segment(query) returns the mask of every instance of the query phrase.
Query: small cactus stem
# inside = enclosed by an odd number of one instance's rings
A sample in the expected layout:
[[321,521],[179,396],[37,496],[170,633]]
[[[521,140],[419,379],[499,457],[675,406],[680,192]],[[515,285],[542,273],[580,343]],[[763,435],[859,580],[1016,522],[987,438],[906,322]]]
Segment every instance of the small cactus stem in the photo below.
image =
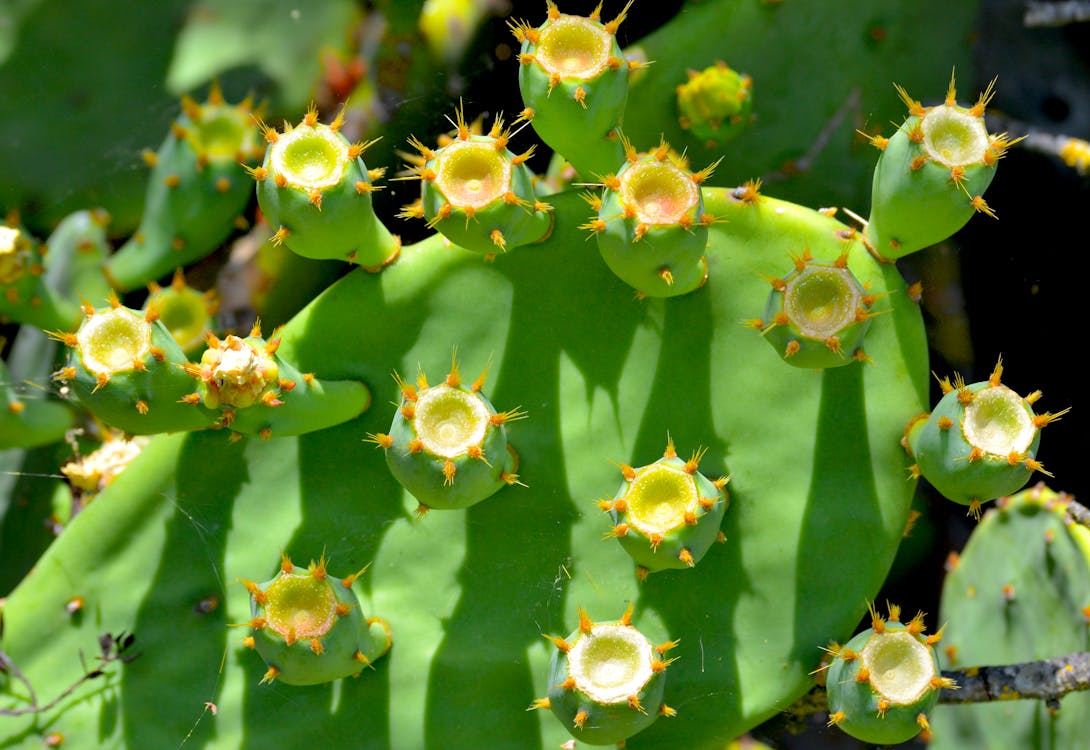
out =
[[922,729],[917,717],[932,710],[945,686],[934,650],[920,632],[915,632],[891,617],[900,610],[892,608],[890,620],[882,621],[872,603],[868,604],[874,624],[882,624],[862,632],[833,654],[826,677],[830,716],[842,730],[862,741],[877,744],[897,744],[913,737]]
[[704,452],[698,450],[689,461],[679,459],[671,440],[663,457],[654,463],[634,469],[626,466],[625,479],[608,508],[613,528],[605,537],[616,537],[638,565],[652,572],[669,568],[682,569],[695,566],[716,541],[727,503],[724,491],[700,472],[697,466]]
[[563,642],[568,647],[553,652],[549,680],[550,688],[546,704],[535,702],[531,707],[548,707],[579,741],[597,745],[619,743],[650,725],[660,715],[667,668],[670,662],[659,659],[651,642],[625,618],[611,622],[593,622],[581,612],[579,627]]
[[687,81],[676,87],[676,101],[679,125],[708,149],[718,148],[738,136],[753,120],[752,109],[753,105],[752,84],[751,78],[732,69],[723,61],[719,61],[701,71],[687,70]]
[[670,297],[686,294],[703,285],[708,275],[704,253],[707,242],[708,228],[700,184],[705,173],[694,174],[665,156],[670,146],[663,141],[657,149],[625,160],[615,174],[602,179],[604,191],[596,218],[587,227],[594,230],[599,251],[606,263],[618,277],[647,296]]
[[[806,248],[801,254],[792,255],[794,270],[784,278],[772,280],[763,319],[773,323],[760,332],[785,361],[797,367],[824,368],[848,365],[860,358],[864,339],[872,318],[877,314],[872,308],[878,298],[867,293],[849,266],[847,253],[841,253],[830,263],[814,263],[810,249]],[[854,235],[848,242],[856,242]]]
[[492,128],[495,134],[483,135],[471,133],[460,107],[456,113],[460,137],[435,150],[428,149],[430,155],[423,165],[411,168],[421,177],[421,208],[429,226],[436,229],[455,245],[486,255],[541,241],[552,231],[552,214],[538,209],[539,203],[533,184],[534,179],[525,162],[533,152],[533,148],[520,155],[513,154],[505,148],[511,132]]
[[1042,419],[1034,413],[1029,399],[1023,398],[1001,382],[1002,363],[998,363],[988,380],[966,385],[960,375],[940,380],[945,395],[926,420],[916,420],[906,428],[906,440],[921,474],[942,494],[950,499],[978,510],[983,502],[1015,492],[1025,484],[1032,472],[1042,468],[1036,457],[1042,429],[1052,418]]
[[990,85],[976,104],[968,108],[959,106],[952,99],[955,89],[952,84],[942,104],[926,108],[898,86],[898,92],[909,107],[909,117],[887,143],[876,166],[872,197],[872,211],[864,231],[868,245],[880,258],[892,260],[941,241],[961,228],[976,211],[995,215],[982,196],[994,175],[998,159],[1007,144],[1003,136],[989,135],[984,122],[984,110],[995,89]]
[[498,413],[482,392],[484,374],[468,386],[462,380],[456,360],[452,360],[450,374],[437,385],[429,387],[422,371],[415,388],[410,391],[401,383],[402,396],[389,433],[367,438],[386,450],[387,462],[394,476],[421,504],[438,509],[463,508],[485,499],[508,484],[517,483],[517,465],[514,451],[507,441],[506,424],[527,416],[520,409]]
[[519,84],[526,107],[534,112],[532,125],[544,141],[557,152],[563,153],[581,174],[605,173],[624,156],[619,143],[606,137],[621,119],[628,93],[629,68],[616,63],[625,60],[614,34],[624,14],[604,25],[595,14],[585,17],[562,14],[551,5],[547,19],[540,27],[532,28],[525,22],[516,23],[512,29],[521,46],[519,57]]
[[249,104],[232,105],[210,95],[203,105],[184,97],[181,113],[154,157],[145,199],[145,212],[137,233],[108,260],[105,267],[109,279],[119,290],[130,291],[203,257],[220,245],[234,230],[234,220],[244,209],[251,195],[251,184],[242,167],[254,168],[264,152]]
[[76,304],[59,296],[45,280],[42,250],[22,228],[17,226],[0,226],[0,316],[18,323],[25,323],[46,330],[66,330],[76,326],[80,318],[80,309]]
[[400,241],[385,228],[375,215],[372,204],[373,182],[377,176],[363,163],[362,154],[371,143],[352,143],[336,128],[318,122],[316,115],[308,114],[298,125],[278,134],[268,147],[262,167],[276,179],[257,181],[258,202],[269,224],[285,230],[279,239],[296,253],[308,258],[347,260],[369,269],[379,269],[396,259],[400,248]]
[[186,284],[184,275],[179,268],[175,273],[171,284],[166,287],[156,285],[149,285],[149,294],[142,309],[146,312],[153,311],[178,343],[182,350],[188,354],[195,353],[202,345],[213,323],[213,316],[219,306],[214,292],[203,293],[196,290]]
[[[200,365],[186,365],[184,370],[195,379],[204,409],[220,412],[220,426],[229,426],[237,432],[264,438],[297,435],[338,424],[362,412],[370,404],[370,393],[362,383],[351,381],[310,381],[292,365],[276,354],[279,344],[278,337],[268,341],[260,337],[260,325],[256,325],[247,339],[232,335],[221,340],[211,334],[207,338],[208,347],[202,355]],[[282,388],[282,382],[293,383],[292,388]],[[295,387],[302,380],[308,387]]]
[[242,581],[250,593],[252,620],[252,645],[281,682],[294,685],[318,684],[358,673],[361,664],[369,666],[389,649],[392,638],[384,620],[364,617],[356,595],[351,590],[352,575],[340,580],[326,572],[324,553],[320,561],[305,568],[295,567],[286,556],[282,556],[280,569],[274,579],[262,584]]

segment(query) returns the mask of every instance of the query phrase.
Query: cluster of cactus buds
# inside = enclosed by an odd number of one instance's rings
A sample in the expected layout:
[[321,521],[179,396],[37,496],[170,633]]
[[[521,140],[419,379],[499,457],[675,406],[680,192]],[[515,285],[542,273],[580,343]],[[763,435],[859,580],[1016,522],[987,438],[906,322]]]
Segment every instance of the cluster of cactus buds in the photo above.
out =
[[327,572],[325,557],[305,568],[296,566],[284,555],[277,576],[266,582],[241,581],[249,592],[252,619],[247,623],[253,633],[244,639],[244,644],[256,650],[268,667],[262,682],[277,680],[290,685],[309,685],[322,683],[356,674],[386,653],[392,644],[391,628],[381,618],[365,616],[352,586],[363,570],[338,580]]
[[368,170],[361,156],[371,143],[351,143],[340,131],[343,120],[343,112],[329,125],[318,122],[317,112],[312,108],[297,126],[286,125],[283,133],[264,125],[262,129],[268,144],[263,165],[249,171],[257,183],[258,202],[270,226],[277,227],[272,241],[285,244],[299,255],[310,258],[348,260],[371,270],[380,268],[395,259],[400,249],[400,241],[388,232],[374,213],[371,193],[377,189],[373,182],[386,172],[383,168]]
[[848,254],[844,252],[831,263],[814,263],[809,249],[794,258],[795,268],[787,277],[770,279],[771,289],[763,318],[752,322],[786,362],[799,367],[820,369],[839,366],[866,359],[862,346],[873,312],[876,296],[868,294],[848,266]]
[[674,658],[666,659],[664,655],[678,644],[673,640],[655,647],[632,623],[632,605],[619,620],[596,623],[581,609],[579,627],[566,638],[546,636],[556,648],[551,661],[548,697],[534,701],[530,708],[549,708],[576,739],[591,745],[623,744],[626,739],[650,726],[660,716],[674,716],[677,711],[663,702],[666,670]]
[[606,139],[620,122],[626,104],[631,64],[624,58],[615,36],[628,11],[631,2],[611,21],[604,23],[599,18],[600,6],[588,18],[561,13],[555,3],[547,0],[547,20],[536,29],[523,20],[510,25],[517,40],[521,43],[519,85],[526,108],[523,115],[532,119],[534,129],[549,146],[566,157],[580,172],[602,174],[614,168],[619,159],[616,141]]
[[433,150],[414,138],[409,142],[421,155],[419,163],[410,167],[412,174],[422,182],[422,197],[402,210],[403,218],[423,218],[453,243],[470,250],[490,255],[541,240],[550,232],[552,219],[549,205],[537,199],[533,184],[533,176],[525,163],[534,151],[533,147],[516,156],[506,149],[513,132],[504,128],[502,119],[498,117],[487,135],[473,134],[460,108],[457,112],[456,134],[447,144]]
[[77,457],[62,466],[61,471],[68,479],[72,487],[81,491],[86,499],[106,488],[140,453],[147,444],[149,438],[142,436],[125,437],[115,433],[108,432],[104,434],[101,446],[85,456]]
[[884,620],[871,605],[872,626],[852,638],[846,645],[831,648],[826,683],[829,702],[829,724],[837,726],[852,736],[865,742],[883,745],[905,742],[929,727],[927,714],[935,707],[942,689],[957,687],[952,680],[941,675],[934,646],[941,638],[941,632],[926,636],[922,611],[907,624],[900,623],[900,608],[889,604],[889,618]]
[[940,380],[943,397],[931,413],[917,416],[907,425],[902,443],[916,462],[909,468],[914,476],[922,476],[947,498],[970,507],[970,513],[979,517],[981,503],[1012,493],[1025,485],[1034,471],[1048,474],[1036,457],[1042,428],[1067,412],[1036,414],[1031,406],[1042,396],[1038,390],[1024,397],[1001,383],[1002,361],[996,364],[988,380],[966,385],[959,375]]
[[115,288],[126,291],[142,287],[147,280],[162,277],[179,267],[205,256],[224,241],[234,228],[251,195],[249,186],[241,167],[256,164],[263,151],[254,121],[254,112],[249,99],[235,105],[226,104],[218,86],[214,84],[204,105],[183,96],[181,114],[157,152],[145,151],[144,158],[151,170],[145,201],[145,210],[138,232],[106,262],[106,274]]
[[701,71],[687,70],[688,80],[676,88],[679,125],[701,140],[707,148],[716,148],[738,136],[751,122],[753,102],[751,78],[732,69],[723,60]]
[[401,400],[389,433],[370,433],[366,439],[384,450],[391,472],[401,485],[418,500],[421,515],[433,508],[444,509],[465,508],[484,500],[506,485],[518,483],[517,455],[507,440],[506,424],[527,417],[519,408],[498,413],[482,392],[488,368],[468,386],[462,380],[456,358],[452,358],[451,370],[442,382],[430,386],[422,371],[415,385],[405,382],[395,374],[400,390]]
[[701,185],[714,172],[715,164],[693,174],[671,151],[664,139],[655,150],[641,154],[624,138],[625,163],[618,171],[603,178],[603,194],[584,196],[598,214],[581,227],[594,233],[601,256],[613,272],[642,295],[657,297],[670,297],[686,294],[703,285],[707,278],[707,261],[704,255],[710,226],[716,219],[704,209]]
[[612,527],[605,537],[616,538],[637,564],[637,575],[643,580],[650,572],[696,566],[716,541],[725,541],[720,526],[729,501],[725,488],[729,477],[711,480],[699,472],[700,450],[687,461],[678,457],[674,444],[669,440],[662,458],[651,464],[636,468],[626,465],[620,467],[625,481],[612,499],[599,501],[599,507],[610,515]]
[[985,109],[994,92],[990,85],[973,106],[966,108],[957,105],[955,84],[952,77],[944,103],[926,108],[898,86],[898,91],[908,108],[910,115],[892,137],[870,136],[870,142],[883,151],[874,174],[871,212],[865,232],[866,241],[879,256],[889,259],[899,258],[945,239],[962,227],[976,211],[995,216],[982,196],[994,175],[998,161],[1013,141],[1004,134],[988,134],[984,119]]

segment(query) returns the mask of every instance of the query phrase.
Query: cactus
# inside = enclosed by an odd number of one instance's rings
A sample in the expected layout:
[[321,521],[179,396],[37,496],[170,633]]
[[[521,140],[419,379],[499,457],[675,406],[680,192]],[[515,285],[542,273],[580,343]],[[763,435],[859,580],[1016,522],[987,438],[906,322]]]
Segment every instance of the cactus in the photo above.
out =
[[674,640],[655,646],[631,624],[632,610],[631,606],[617,622],[593,622],[584,610],[579,611],[580,626],[566,638],[547,636],[556,648],[550,665],[548,697],[534,701],[530,708],[548,708],[564,723],[575,738],[592,745],[618,744],[623,747],[627,738],[647,728],[660,716],[675,716],[677,711],[663,702],[666,669],[674,659],[665,659],[664,655],[678,644]]
[[[963,58],[964,18],[949,8],[934,54],[903,73],[915,6],[888,33],[899,43],[873,48],[862,3],[821,10],[719,1],[695,4],[623,54],[616,33],[631,8],[579,18],[547,2],[542,25],[512,19],[525,110],[516,117],[573,166],[579,188],[604,188],[599,196],[566,189],[541,200],[530,150],[506,151],[516,133],[497,123],[483,136],[466,123],[474,96],[456,110],[454,137],[436,148],[422,146],[438,119],[409,125],[403,111],[361,133],[358,109],[321,100],[352,81],[324,81],[315,107],[286,112],[293,127],[258,126],[267,146],[263,163],[249,168],[264,224],[250,209],[232,263],[268,238],[296,254],[267,271],[275,277],[261,303],[291,319],[265,339],[259,326],[224,316],[199,353],[186,354],[139,292],[48,327],[67,348],[57,393],[125,432],[159,434],[64,530],[4,603],[1,653],[25,678],[0,682],[0,709],[17,746],[39,744],[54,733],[113,747],[344,745],[372,748],[543,747],[601,742],[638,748],[721,747],[806,692],[823,643],[846,637],[880,587],[903,535],[913,491],[898,442],[908,418],[926,408],[928,357],[919,300],[888,260],[884,208],[864,222],[851,213],[794,204],[857,203],[874,152],[853,153],[850,127],[821,132],[857,83],[865,111],[886,118],[897,101],[888,83],[944,82],[949,57]],[[720,55],[725,34],[735,41],[730,62],[751,73],[763,93],[755,121],[720,154],[677,120],[676,87]],[[399,240],[376,184],[382,149],[400,147],[409,133],[422,202],[405,210],[445,234]],[[140,658],[104,667],[100,702],[80,682],[73,699],[42,710],[25,686],[55,696],[85,677],[78,657],[106,633],[133,633]],[[618,698],[577,680],[597,642],[645,656]],[[403,46],[423,4],[376,2],[366,25],[386,54]],[[185,270],[207,280],[224,257],[226,201],[190,227],[220,249]],[[441,382],[412,384],[389,373],[437,372],[454,349],[464,362],[494,362],[487,383],[464,385],[456,363]],[[591,507],[618,479],[609,462],[659,455],[664,433],[700,450],[687,462],[670,445],[658,462],[625,470],[623,490]],[[371,564],[352,586],[325,574],[327,555]],[[335,283],[308,293],[319,260],[355,263]],[[174,236],[161,204],[148,199],[141,235]],[[115,284],[136,291],[177,269],[156,262]],[[278,554],[320,562],[253,582]],[[795,64],[825,71],[827,87],[799,84]],[[370,108],[388,78],[359,72]],[[664,223],[641,215],[648,194],[660,210],[682,204]],[[460,194],[493,182],[505,186],[478,205]],[[385,61],[370,35],[360,33],[361,61]],[[230,624],[249,626],[256,656],[230,636]],[[614,612],[633,605],[618,622],[594,623],[585,612]],[[578,617],[579,629],[553,648],[539,635],[566,631]],[[386,616],[399,644],[382,660],[391,638],[369,611]],[[799,50],[799,60],[767,55],[767,43]],[[660,480],[682,494],[657,503]],[[818,144],[821,157],[783,165]],[[817,95],[814,107],[798,108],[799,91]],[[451,111],[416,97],[411,108]],[[415,77],[419,51],[399,75]],[[642,156],[629,144],[660,144]],[[610,260],[648,249],[649,258]]]
[[[952,554],[942,592],[940,617],[946,624],[941,655],[946,668],[1009,664],[1049,658],[1086,649],[1087,607],[1090,602],[1090,572],[1087,555],[1090,550],[1090,533],[1085,527],[1074,525],[1066,511],[1071,497],[1040,484],[1001,500],[987,510],[960,554]],[[940,706],[933,717],[934,747],[942,749],[973,746],[1040,747],[1038,737],[1045,735],[1053,747],[1078,746],[1088,731],[1090,696],[1083,693],[1066,696],[1058,712],[1039,702],[1003,700],[980,706]]]
[[313,685],[356,674],[388,651],[393,642],[389,627],[381,618],[364,616],[351,586],[363,571],[338,579],[327,572],[324,558],[304,569],[294,566],[290,559],[284,555],[277,576],[263,584],[242,580],[250,596],[252,618],[248,624],[253,634],[244,638],[244,645],[255,649],[269,667],[261,682],[277,680],[290,685]]
[[916,476],[922,475],[947,498],[969,506],[971,514],[979,517],[982,502],[1019,490],[1035,471],[1049,474],[1036,458],[1041,429],[1069,411],[1035,413],[1032,406],[1041,396],[1039,390],[1023,398],[1000,382],[1003,369],[1001,361],[996,364],[988,381],[966,385],[959,375],[939,381],[944,397],[929,415],[920,415],[908,423],[903,442],[915,462],[909,470]]
[[890,604],[888,620],[881,617],[872,605],[870,609],[871,627],[854,636],[847,644],[830,649],[832,657],[826,677],[830,715],[829,722],[862,741],[883,745],[903,743],[930,727],[928,715],[935,707],[942,689],[956,687],[953,680],[940,674],[938,658],[934,646],[941,638],[941,633],[926,637],[922,611],[907,624],[900,623],[900,608]]
[[687,70],[688,80],[677,87],[677,98],[678,120],[681,127],[703,141],[706,147],[715,149],[735,138],[751,123],[753,106],[752,79],[732,69],[721,60],[701,71]]

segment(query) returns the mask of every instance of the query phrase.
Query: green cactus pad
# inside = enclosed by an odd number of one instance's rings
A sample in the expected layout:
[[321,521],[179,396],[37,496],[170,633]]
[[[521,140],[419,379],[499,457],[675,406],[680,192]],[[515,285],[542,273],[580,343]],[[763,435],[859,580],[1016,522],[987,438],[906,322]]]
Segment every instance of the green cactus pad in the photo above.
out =
[[871,608],[873,626],[855,636],[844,646],[835,649],[826,676],[826,686],[829,702],[830,722],[863,742],[885,745],[906,742],[928,726],[928,713],[935,707],[942,689],[953,685],[953,681],[942,677],[933,645],[935,637],[925,637],[922,613],[906,625],[899,622],[899,609],[891,605],[890,620],[884,620]]
[[617,28],[624,19],[627,8],[605,25],[599,19],[597,10],[589,18],[564,14],[549,0],[547,20],[536,29],[524,21],[510,25],[521,46],[519,84],[525,106],[532,112],[532,126],[546,144],[566,157],[583,175],[604,174],[616,168],[623,154],[618,141],[607,137],[620,122],[628,94],[629,67],[615,38]]
[[392,636],[384,620],[365,616],[351,585],[360,573],[338,580],[327,573],[324,559],[305,568],[295,566],[285,556],[275,578],[261,584],[242,580],[250,594],[252,635],[244,640],[244,644],[255,649],[269,667],[261,682],[279,681],[291,685],[314,685],[357,674],[388,651],[392,643]]
[[845,249],[833,263],[813,263],[808,249],[795,258],[795,268],[787,277],[770,279],[772,288],[767,301],[763,318],[754,324],[785,361],[798,367],[819,369],[846,365],[866,358],[863,348],[864,337],[870,325],[876,298],[867,293],[849,268],[849,251]]
[[98,310],[86,309],[84,321],[75,333],[55,334],[70,350],[66,366],[54,376],[59,380],[68,382],[73,392],[88,410],[108,424],[132,434],[150,434],[207,427],[213,424],[213,414],[205,409],[189,407],[183,400],[192,390],[192,381],[185,373],[186,357],[174,339],[152,313],[141,313],[122,306],[115,299],[112,306]]
[[48,252],[44,252],[43,263],[45,270],[44,278],[47,285],[62,295],[98,303],[108,298],[110,288],[101,270],[111,251],[107,237],[107,227],[110,221],[110,214],[100,209],[78,211],[65,217],[49,236],[47,242]]
[[654,297],[669,297],[687,294],[702,285],[707,277],[707,263],[704,257],[709,227],[716,219],[705,210],[700,185],[713,171],[714,165],[695,174],[673,161],[669,145],[663,140],[655,151],[640,155],[624,140],[626,159],[617,174],[605,177],[603,194],[600,199],[592,196],[587,200],[597,211],[597,217],[582,226],[594,233],[602,258],[615,274],[642,294]]
[[257,183],[258,202],[269,224],[276,229],[274,241],[283,243],[302,256],[315,259],[350,260],[370,269],[378,269],[396,258],[400,243],[376,218],[372,204],[373,180],[383,173],[381,168],[370,173],[360,156],[369,144],[351,144],[340,132],[340,118],[329,125],[319,123],[313,109],[300,124],[281,133],[267,127],[263,131],[269,143],[263,165],[251,172]]
[[[518,246],[541,241],[552,228],[548,205],[538,200],[533,187],[533,176],[525,162],[534,149],[517,156],[505,148],[511,133],[502,129],[502,122],[498,120],[488,135],[472,135],[459,110],[457,136],[451,143],[434,151],[414,142],[426,162],[414,170],[423,184],[419,214],[453,243],[470,250],[487,254],[503,252]],[[416,215],[415,207],[407,207],[402,216]]]
[[911,421],[906,429],[907,448],[915,461],[912,471],[921,475],[948,499],[970,506],[972,512],[978,516],[981,503],[1016,491],[1025,485],[1034,471],[1043,471],[1042,465],[1036,460],[1041,428],[1067,412],[1036,414],[1031,406],[1040,396],[1039,391],[1024,398],[1001,383],[1002,364],[998,363],[989,380],[967,385],[956,375],[952,384],[948,378],[940,382],[945,395],[926,420],[922,415]]
[[128,291],[160,278],[182,266],[204,257],[219,246],[236,227],[236,221],[250,199],[250,187],[242,166],[256,164],[262,152],[249,100],[237,105],[226,105],[218,88],[214,86],[203,106],[185,96],[182,101],[183,111],[157,152],[145,152],[145,160],[151,167],[143,217],[137,233],[110,258],[104,268],[110,281],[118,290]]
[[752,79],[732,69],[723,60],[700,71],[687,70],[687,82],[678,85],[676,92],[679,125],[709,148],[717,148],[738,136],[751,123],[753,103]]
[[292,436],[327,428],[356,417],[370,405],[370,392],[363,383],[349,380],[320,380],[311,373],[304,373],[277,355],[279,340],[266,341],[261,335],[260,326],[256,324],[247,338],[230,335],[221,340],[212,335],[208,336],[209,347],[202,353],[200,364],[187,364],[183,369],[197,381],[197,389],[182,399],[188,404],[219,412],[218,426],[229,428],[235,432],[264,438]]
[[610,514],[613,527],[606,537],[615,537],[638,565],[637,572],[641,577],[652,571],[693,567],[701,560],[717,539],[723,539],[720,527],[728,502],[724,488],[727,478],[712,482],[698,470],[701,451],[687,461],[680,459],[671,440],[662,458],[652,464],[634,469],[628,465],[621,467],[625,480],[613,499],[600,502],[599,506]]
[[64,432],[74,424],[74,415],[68,407],[36,395],[28,399],[12,381],[7,365],[0,359],[0,450],[15,448],[30,448],[51,443],[63,438]]
[[462,384],[456,360],[444,382],[429,387],[422,373],[415,387],[398,379],[401,389],[401,401],[388,434],[373,433],[367,439],[385,450],[388,465],[395,478],[420,502],[420,514],[432,508],[448,509],[469,507],[489,497],[505,486],[518,481],[516,455],[506,439],[506,424],[527,416],[519,409],[498,413],[481,391],[484,383],[485,372],[469,386]]
[[925,108],[898,86],[898,90],[909,109],[909,116],[891,138],[872,137],[871,142],[882,150],[873,178],[871,212],[865,232],[867,241],[881,257],[895,259],[946,239],[962,227],[976,211],[995,216],[982,196],[994,176],[997,163],[1012,142],[1003,134],[989,136],[984,121],[984,110],[993,93],[991,86],[970,109],[957,106],[954,83],[952,79],[945,103]]
[[[1086,651],[1090,598],[1090,530],[1072,523],[1066,509],[1072,498],[1040,484],[999,501],[983,515],[960,554],[950,554],[939,611],[945,625],[941,661],[947,669],[1026,663]],[[933,738],[930,746],[936,750],[960,750],[964,748],[1079,748],[1090,734],[1090,693],[1074,692],[1064,696],[1058,711],[1039,700],[998,700],[984,704],[939,705],[932,718]]]
[[583,610],[579,610],[580,626],[565,639],[549,637],[555,648],[550,665],[548,697],[534,702],[530,708],[549,708],[576,739],[591,745],[623,744],[626,739],[650,726],[661,715],[673,716],[677,712],[663,703],[666,669],[670,662],[661,657],[677,643],[668,642],[656,648],[631,622],[631,607],[617,622],[593,623]]

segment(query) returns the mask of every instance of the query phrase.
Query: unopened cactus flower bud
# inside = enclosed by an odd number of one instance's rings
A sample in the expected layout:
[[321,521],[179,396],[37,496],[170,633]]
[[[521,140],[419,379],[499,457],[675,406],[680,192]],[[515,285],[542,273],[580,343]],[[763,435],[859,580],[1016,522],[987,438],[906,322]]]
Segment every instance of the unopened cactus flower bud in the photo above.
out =
[[738,136],[751,122],[753,105],[752,80],[749,76],[740,74],[722,61],[701,71],[688,70],[688,81],[677,86],[676,93],[680,125],[709,148],[717,148]]

